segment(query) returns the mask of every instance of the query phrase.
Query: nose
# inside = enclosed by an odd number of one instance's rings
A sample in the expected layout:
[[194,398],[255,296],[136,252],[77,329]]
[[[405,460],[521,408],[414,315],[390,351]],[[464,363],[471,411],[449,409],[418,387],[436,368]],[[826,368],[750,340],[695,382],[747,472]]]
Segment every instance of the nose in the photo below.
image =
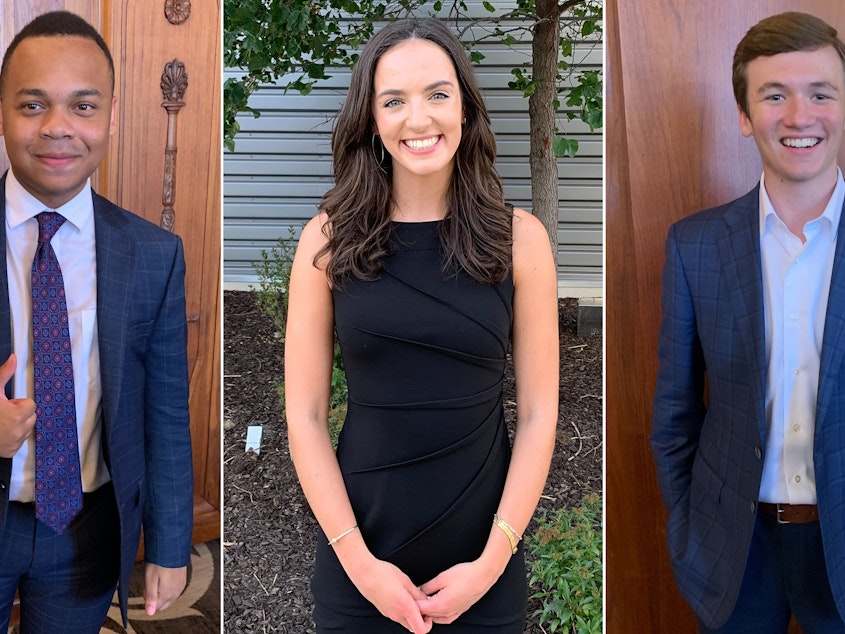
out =
[[409,105],[407,125],[410,129],[421,132],[426,130],[429,126],[431,122],[431,118],[427,104],[423,101],[413,100]]
[[65,138],[73,136],[73,127],[70,120],[70,114],[61,108],[50,108],[45,114],[41,123],[40,133],[42,137],[56,139],[61,138]]
[[813,106],[801,97],[790,100],[787,106],[786,116],[784,118],[784,122],[791,127],[799,128],[808,126],[813,123],[815,118],[813,114]]

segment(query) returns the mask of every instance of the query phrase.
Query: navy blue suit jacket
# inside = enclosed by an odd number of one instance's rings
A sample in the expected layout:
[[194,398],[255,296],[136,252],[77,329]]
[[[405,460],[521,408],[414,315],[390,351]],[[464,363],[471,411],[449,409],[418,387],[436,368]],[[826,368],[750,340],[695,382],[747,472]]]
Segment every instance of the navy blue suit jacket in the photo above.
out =
[[[97,318],[102,394],[101,413],[103,452],[112,480],[120,518],[120,545],[121,557],[118,590],[125,621],[129,582],[143,526],[146,561],[168,567],[180,567],[189,564],[193,508],[192,464],[188,408],[187,337],[184,285],[185,265],[180,238],[94,194],[94,210],[97,278]],[[0,180],[0,363],[11,354],[10,316],[6,262],[5,205],[5,174]],[[0,536],[7,508],[11,459],[0,459]]]
[[[714,629],[728,620],[738,597],[755,521],[767,432],[764,408],[766,368],[758,187],[740,199],[681,220],[669,230],[663,279],[663,318],[659,340],[659,370],[654,401],[651,442],[664,501],[669,513],[667,531],[671,561],[680,591],[706,625]],[[838,230],[822,347],[813,451],[821,532],[828,574],[840,614],[845,618],[845,359],[845,211]]]

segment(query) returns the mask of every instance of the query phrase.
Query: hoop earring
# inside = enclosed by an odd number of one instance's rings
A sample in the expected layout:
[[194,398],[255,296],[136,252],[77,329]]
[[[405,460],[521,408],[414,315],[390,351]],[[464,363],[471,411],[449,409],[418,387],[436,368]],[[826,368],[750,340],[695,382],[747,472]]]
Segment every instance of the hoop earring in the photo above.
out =
[[380,158],[376,153],[375,143],[378,135],[373,134],[371,137],[371,146],[373,154],[376,160],[379,169],[386,174],[386,170],[383,164],[385,159],[385,149],[383,143],[379,142],[380,150]]

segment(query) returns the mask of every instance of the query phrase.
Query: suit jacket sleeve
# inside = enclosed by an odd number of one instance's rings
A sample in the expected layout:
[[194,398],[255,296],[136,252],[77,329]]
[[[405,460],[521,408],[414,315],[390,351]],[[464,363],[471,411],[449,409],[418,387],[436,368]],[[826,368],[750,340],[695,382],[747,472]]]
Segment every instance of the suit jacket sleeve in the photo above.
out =
[[689,492],[692,469],[706,408],[704,402],[704,383],[705,365],[697,326],[696,313],[675,226],[670,229],[666,243],[662,301],[663,316],[658,345],[659,368],[653,405],[651,443],[664,502],[668,510],[672,511]]
[[152,326],[145,359],[145,430],[147,495],[143,515],[145,558],[148,562],[171,568],[187,565],[190,558],[193,504],[192,465],[188,406],[187,324],[184,286],[185,266],[181,240],[177,239],[163,300]]

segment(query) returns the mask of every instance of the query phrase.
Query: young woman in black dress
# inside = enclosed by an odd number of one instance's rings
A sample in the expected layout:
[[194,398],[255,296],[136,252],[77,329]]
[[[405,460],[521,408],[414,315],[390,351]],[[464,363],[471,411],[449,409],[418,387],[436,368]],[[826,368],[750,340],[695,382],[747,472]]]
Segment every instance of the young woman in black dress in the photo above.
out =
[[[507,206],[495,167],[495,143],[490,121],[465,51],[445,25],[434,19],[396,21],[375,35],[360,54],[333,136],[335,186],[322,198],[320,212],[303,230],[292,271],[285,357],[286,402],[291,452],[303,490],[320,525],[313,586],[317,631],[362,634],[442,631],[457,634],[523,633],[527,592],[521,538],[543,489],[553,449],[558,403],[558,347],[555,263],[542,223],[524,211]],[[332,449],[326,424],[335,329],[341,345],[349,388],[348,412],[336,454]],[[502,384],[509,345],[512,349],[517,385],[517,431],[511,449],[503,416]]]

